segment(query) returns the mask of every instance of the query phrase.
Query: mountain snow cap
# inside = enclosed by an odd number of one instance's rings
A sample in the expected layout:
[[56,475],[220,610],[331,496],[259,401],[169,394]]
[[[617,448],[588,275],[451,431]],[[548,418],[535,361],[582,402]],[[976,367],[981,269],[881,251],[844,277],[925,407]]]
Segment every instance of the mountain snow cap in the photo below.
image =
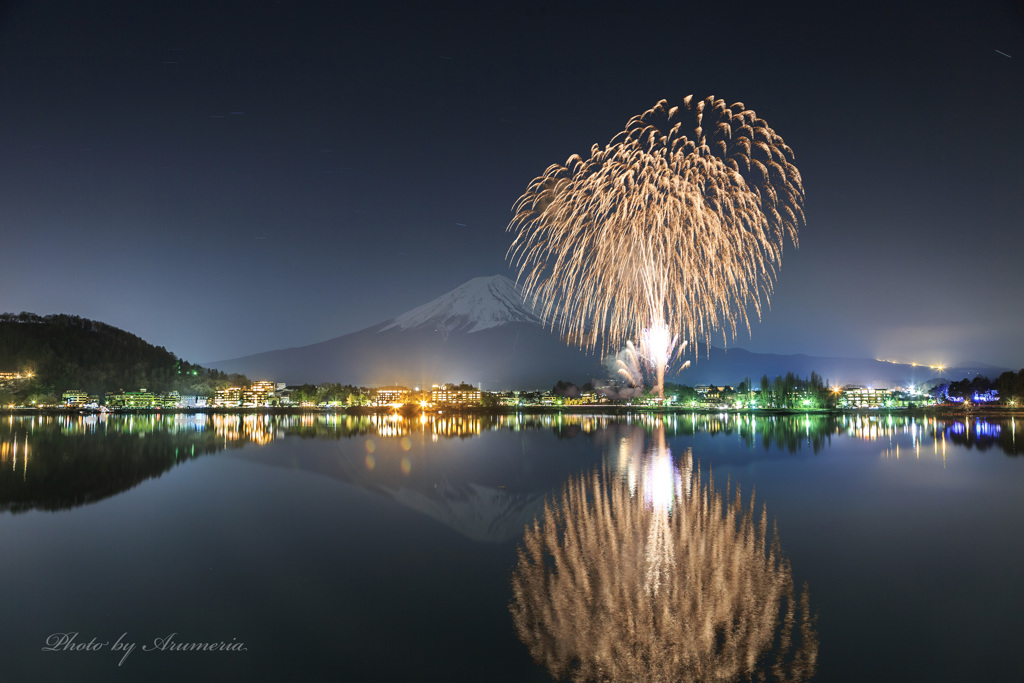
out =
[[478,277],[431,301],[395,318],[381,330],[396,328],[407,329],[427,326],[448,331],[464,328],[470,333],[515,322],[540,323],[539,319],[524,301],[522,294],[513,281],[501,274],[488,277]]

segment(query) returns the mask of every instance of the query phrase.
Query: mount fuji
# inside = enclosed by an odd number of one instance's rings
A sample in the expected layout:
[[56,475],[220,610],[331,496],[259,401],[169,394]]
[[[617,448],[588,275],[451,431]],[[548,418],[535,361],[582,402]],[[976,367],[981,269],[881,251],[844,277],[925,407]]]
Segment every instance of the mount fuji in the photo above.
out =
[[[371,387],[393,385],[428,387],[433,383],[466,382],[489,390],[550,388],[559,378],[581,384],[597,379],[600,384],[610,376],[599,356],[570,346],[542,323],[510,278],[498,275],[475,278],[431,301],[394,318],[366,329],[311,345],[267,352],[208,364],[223,371],[292,384],[334,382]],[[886,387],[936,383],[935,371],[926,367],[867,359],[753,353],[740,348],[703,347],[688,367],[665,379],[686,384],[738,384],[748,376],[756,384],[764,373],[771,378],[791,371],[802,378],[814,371],[837,386],[850,383]],[[946,369],[952,380],[982,374],[994,379],[1005,369],[975,364]]]
[[566,345],[557,335],[545,328],[510,278],[498,275],[475,278],[429,302],[370,328],[311,345],[261,353],[245,357],[210,363],[221,371],[242,373],[252,378],[266,378],[291,384],[333,382],[369,386],[401,385],[427,387],[434,383],[465,382],[488,389],[510,388],[550,388],[558,378],[579,378],[579,383],[606,376],[599,357]]

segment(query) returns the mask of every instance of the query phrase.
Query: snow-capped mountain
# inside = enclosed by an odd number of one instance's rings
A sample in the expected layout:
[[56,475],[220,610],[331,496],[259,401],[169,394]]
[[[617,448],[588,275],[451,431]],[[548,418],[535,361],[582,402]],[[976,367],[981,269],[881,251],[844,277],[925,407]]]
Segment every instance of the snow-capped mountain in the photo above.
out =
[[466,382],[488,389],[548,389],[561,377],[581,378],[580,383],[605,376],[599,357],[568,346],[543,325],[524,300],[516,285],[506,276],[477,277],[438,298],[374,327],[308,346],[268,352],[209,364],[223,371],[244,373],[251,378],[266,378],[291,384],[337,382],[368,386],[398,385],[428,387],[433,383]]
[[382,330],[397,328],[404,330],[419,328],[430,328],[447,331],[460,330],[470,333],[515,322],[540,324],[540,320],[527,306],[520,291],[509,278],[499,275],[474,278],[453,290],[423,305],[413,309],[393,319]]

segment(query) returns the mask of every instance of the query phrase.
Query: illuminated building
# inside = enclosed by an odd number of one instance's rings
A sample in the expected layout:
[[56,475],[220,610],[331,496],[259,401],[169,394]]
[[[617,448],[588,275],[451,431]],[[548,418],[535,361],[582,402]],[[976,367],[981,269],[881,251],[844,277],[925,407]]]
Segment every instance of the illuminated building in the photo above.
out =
[[479,405],[481,400],[481,392],[477,389],[464,385],[459,385],[448,384],[444,385],[433,385],[431,392],[431,402],[438,405],[452,405],[456,406],[473,405]]
[[694,388],[703,403],[718,404],[725,400],[725,394],[734,393],[734,388],[731,386],[699,385]]
[[840,403],[850,408],[876,408],[883,407],[887,400],[891,399],[891,392],[886,389],[875,389],[858,385],[848,385],[843,388]]
[[207,405],[207,398],[191,395],[179,396],[178,406],[188,409],[201,408],[205,408]]
[[576,397],[566,397],[564,400],[563,405],[591,405],[599,402],[599,398],[596,392],[591,391],[587,392],[582,392]]
[[172,391],[166,394],[162,394],[157,397],[160,405],[163,407],[172,408],[178,408],[182,399],[177,391]]
[[405,403],[410,395],[410,391],[407,387],[395,385],[382,387],[377,389],[374,401],[374,405],[380,406],[389,405],[397,403]]
[[159,407],[161,404],[161,398],[145,389],[147,388],[142,388],[138,391],[132,392],[119,391],[121,392],[106,395],[106,405],[113,408],[148,409]]
[[256,407],[277,404],[276,395],[277,384],[273,382],[264,380],[251,382],[250,388],[241,391],[241,405],[248,407]]
[[241,387],[229,387],[224,389],[220,389],[216,391],[215,397],[212,402],[212,407],[240,407],[242,404],[242,393],[243,391]]
[[13,372],[0,372],[0,388],[7,384],[11,384],[32,378],[32,373],[24,374]]
[[519,391],[506,391],[498,394],[499,405],[506,406],[517,406],[521,404],[521,397]]
[[276,393],[278,385],[272,381],[261,380],[253,382],[249,388],[233,387],[217,390],[215,397],[211,402],[211,406],[232,408],[243,407],[260,407],[278,404],[279,399]]
[[70,389],[62,393],[62,403],[70,407],[76,407],[84,405],[91,402],[90,398],[86,392],[80,389]]

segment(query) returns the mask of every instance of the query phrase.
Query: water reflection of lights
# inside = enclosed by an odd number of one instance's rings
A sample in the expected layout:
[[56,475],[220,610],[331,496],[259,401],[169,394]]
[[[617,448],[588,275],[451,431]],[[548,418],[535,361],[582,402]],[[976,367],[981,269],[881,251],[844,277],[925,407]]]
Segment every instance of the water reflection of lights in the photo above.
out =
[[363,435],[385,440],[395,439],[407,451],[418,436],[436,442],[442,439],[474,437],[491,430],[521,431],[547,429],[564,436],[595,435],[612,424],[636,425],[650,432],[661,427],[669,437],[702,433],[713,435],[737,435],[751,446],[761,442],[766,448],[782,446],[792,451],[809,446],[816,453],[833,437],[842,436],[868,441],[885,441],[884,454],[891,455],[910,447],[918,457],[929,450],[940,458],[946,450],[945,443],[952,440],[983,448],[995,443],[1009,453],[1017,453],[1015,416],[1000,420],[975,416],[947,418],[880,414],[775,416],[744,413],[652,413],[598,414],[553,413],[533,414],[422,413],[411,415],[395,412],[366,414],[310,413],[275,415],[256,413],[234,414],[112,414],[8,416],[1,424],[8,432],[21,428],[31,435],[33,430],[57,428],[67,434],[113,433],[130,434],[143,438],[151,432],[214,432],[224,446],[250,443],[264,445],[289,434],[335,438]]
[[660,426],[653,430],[652,447],[644,453],[644,431],[639,426],[630,431],[616,442],[621,451],[610,461],[621,469],[571,478],[559,498],[546,506],[543,519],[526,528],[512,582],[514,598],[510,608],[518,634],[534,658],[558,679],[621,681],[676,681],[762,679],[767,675],[794,682],[812,677],[816,669],[818,642],[807,591],[797,597],[788,560],[783,556],[777,536],[769,534],[766,511],[755,521],[753,502],[744,510],[738,490],[732,501],[694,471],[689,450],[677,466],[673,461]]
[[997,424],[993,424],[985,420],[977,419],[975,423],[976,436],[981,437],[986,437],[997,438],[1001,433],[1001,426]]
[[12,434],[12,440],[0,442],[0,465],[5,464],[9,460],[11,463],[11,471],[16,473],[18,468],[19,452],[22,464],[22,479],[24,480],[27,475],[27,470],[30,457],[30,451],[28,439],[28,433],[25,433],[19,450],[19,446],[17,434]]

